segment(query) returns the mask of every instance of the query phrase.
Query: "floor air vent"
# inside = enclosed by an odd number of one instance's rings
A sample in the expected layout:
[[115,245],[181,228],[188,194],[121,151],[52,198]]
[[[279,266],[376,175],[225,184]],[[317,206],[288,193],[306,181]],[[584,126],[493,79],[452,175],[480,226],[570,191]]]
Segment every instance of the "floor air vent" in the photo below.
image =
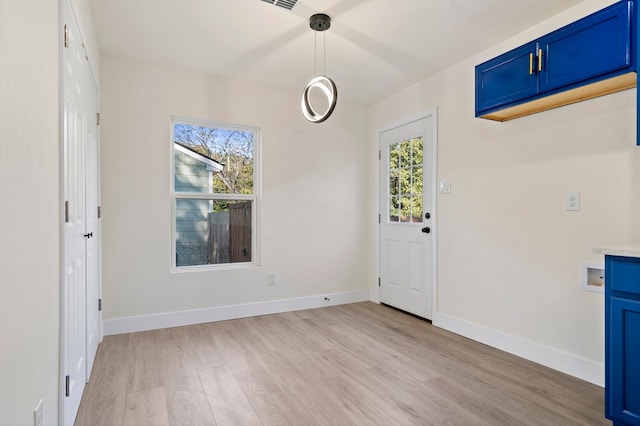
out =
[[269,3],[281,7],[285,9],[290,10],[294,7],[298,0],[261,0]]

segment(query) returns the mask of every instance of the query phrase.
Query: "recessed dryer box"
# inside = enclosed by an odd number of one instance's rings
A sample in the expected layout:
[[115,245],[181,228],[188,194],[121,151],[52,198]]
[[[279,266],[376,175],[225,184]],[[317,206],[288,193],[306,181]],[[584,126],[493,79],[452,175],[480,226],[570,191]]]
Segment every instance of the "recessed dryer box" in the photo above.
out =
[[581,285],[583,290],[600,293],[604,293],[605,279],[604,266],[603,264],[587,262],[581,262]]

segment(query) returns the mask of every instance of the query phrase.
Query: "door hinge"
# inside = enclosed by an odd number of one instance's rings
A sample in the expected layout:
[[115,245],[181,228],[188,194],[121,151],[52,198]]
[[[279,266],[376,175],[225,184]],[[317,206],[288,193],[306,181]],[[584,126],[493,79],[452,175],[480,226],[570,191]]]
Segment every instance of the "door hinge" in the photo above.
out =
[[70,220],[70,208],[69,201],[65,201],[65,223],[68,223]]
[[381,279],[379,276],[378,281],[378,286],[381,287]]
[[381,160],[381,150],[379,150],[379,160]]
[[100,114],[99,112],[95,115],[97,116],[96,123],[99,127],[100,123]]
[[380,217],[378,217],[379,221],[379,225],[381,222],[381,214],[377,215]]
[[100,218],[101,218],[101,206],[98,206],[97,209],[97,217]]
[[102,311],[102,300],[100,297],[98,300],[98,310],[99,312]]
[[66,397],[70,397],[70,377],[68,374],[65,378],[65,395]]
[[64,47],[67,48],[69,47],[69,28],[68,24],[65,24],[64,27]]

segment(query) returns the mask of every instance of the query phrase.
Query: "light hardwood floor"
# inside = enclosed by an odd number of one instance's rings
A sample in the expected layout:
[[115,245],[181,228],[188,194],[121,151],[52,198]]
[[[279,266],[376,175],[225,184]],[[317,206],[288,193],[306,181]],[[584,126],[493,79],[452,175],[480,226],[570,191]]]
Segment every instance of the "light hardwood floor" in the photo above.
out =
[[603,417],[603,389],[583,381],[439,329],[425,322],[382,305],[367,302],[355,304],[153,331],[105,337],[99,349],[91,379],[85,391],[75,425],[444,425],[611,425]]

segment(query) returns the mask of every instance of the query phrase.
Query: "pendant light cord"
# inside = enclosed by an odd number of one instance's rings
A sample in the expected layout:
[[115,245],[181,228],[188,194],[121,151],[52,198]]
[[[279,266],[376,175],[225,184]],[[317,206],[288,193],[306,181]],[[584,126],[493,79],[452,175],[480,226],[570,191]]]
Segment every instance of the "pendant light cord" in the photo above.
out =
[[[317,31],[315,31],[314,34],[314,75],[318,76],[317,55]],[[323,62],[322,64],[323,68],[322,75],[326,75],[326,32],[323,32]]]
[[317,75],[317,31],[314,31],[314,76]]
[[326,75],[326,31],[324,31],[323,34],[323,75]]

